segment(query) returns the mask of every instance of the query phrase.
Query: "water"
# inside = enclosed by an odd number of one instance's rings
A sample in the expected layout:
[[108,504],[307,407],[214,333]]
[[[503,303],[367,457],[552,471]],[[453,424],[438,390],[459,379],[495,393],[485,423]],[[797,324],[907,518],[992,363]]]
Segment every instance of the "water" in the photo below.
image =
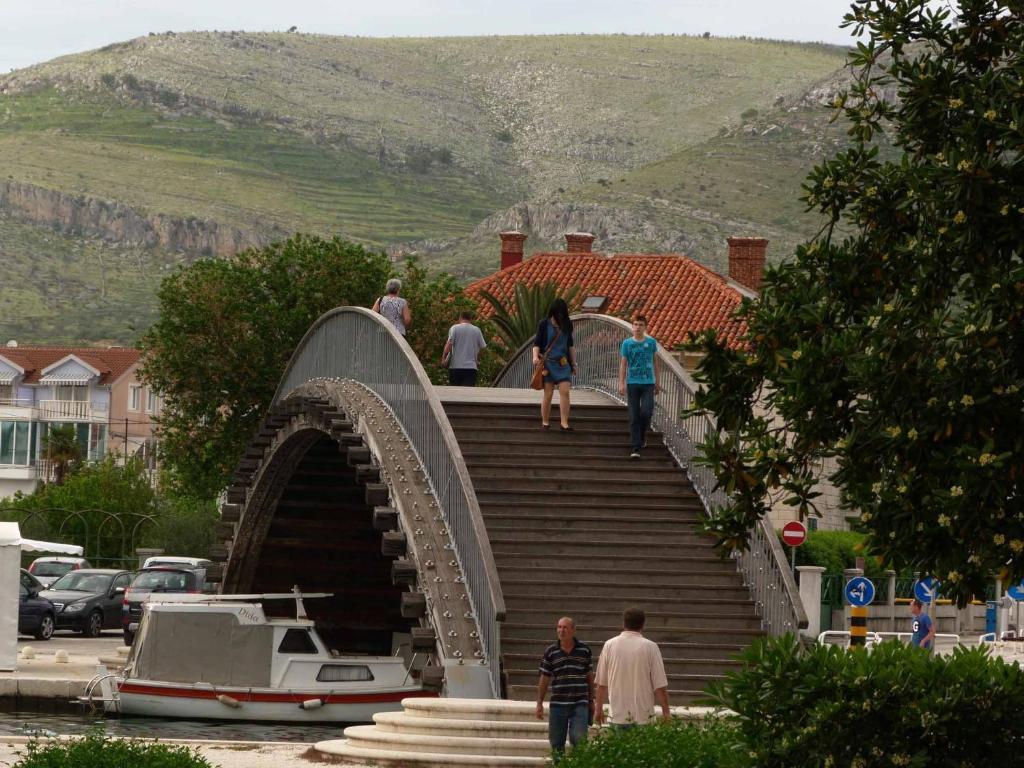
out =
[[6,736],[45,736],[82,734],[95,727],[102,727],[105,733],[112,736],[134,738],[159,738],[164,739],[310,743],[324,740],[341,738],[343,729],[349,724],[277,724],[174,720],[155,718],[123,717],[104,717],[98,714],[80,713],[58,713],[23,710],[14,710],[0,714],[0,739]]

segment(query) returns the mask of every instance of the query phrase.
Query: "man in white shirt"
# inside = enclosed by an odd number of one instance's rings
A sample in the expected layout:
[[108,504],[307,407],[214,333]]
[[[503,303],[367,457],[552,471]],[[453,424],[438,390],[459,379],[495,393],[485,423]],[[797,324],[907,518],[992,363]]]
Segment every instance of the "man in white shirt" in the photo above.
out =
[[643,609],[629,608],[623,614],[623,632],[605,643],[600,655],[596,675],[597,693],[594,718],[599,725],[604,721],[603,705],[608,700],[611,708],[611,724],[616,727],[627,728],[646,723],[651,719],[656,700],[660,706],[662,717],[669,720],[668,683],[660,650],[656,644],[642,635],[645,619]]
[[476,382],[479,355],[487,345],[479,328],[472,323],[472,314],[468,311],[463,311],[457,324],[450,327],[448,338],[442,356],[442,365],[449,364],[449,384],[453,386],[475,386]]

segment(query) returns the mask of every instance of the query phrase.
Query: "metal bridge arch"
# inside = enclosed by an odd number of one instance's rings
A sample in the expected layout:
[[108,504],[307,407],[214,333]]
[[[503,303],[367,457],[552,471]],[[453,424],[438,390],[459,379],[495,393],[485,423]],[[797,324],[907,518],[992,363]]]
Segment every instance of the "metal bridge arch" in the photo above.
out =
[[274,506],[274,496],[309,444],[330,435],[377,481],[375,493],[383,492],[399,522],[409,558],[419,576],[416,588],[426,602],[426,619],[437,632],[436,654],[444,669],[448,695],[499,696],[500,623],[504,618],[504,603],[482,515],[458,443],[431,382],[405,339],[382,316],[361,308],[342,307],[327,313],[315,322],[295,350],[275,394],[268,417],[241,466],[224,508],[225,525],[230,526],[232,545],[224,578],[227,591],[248,583],[244,573],[259,546],[261,532],[269,523],[265,510]]

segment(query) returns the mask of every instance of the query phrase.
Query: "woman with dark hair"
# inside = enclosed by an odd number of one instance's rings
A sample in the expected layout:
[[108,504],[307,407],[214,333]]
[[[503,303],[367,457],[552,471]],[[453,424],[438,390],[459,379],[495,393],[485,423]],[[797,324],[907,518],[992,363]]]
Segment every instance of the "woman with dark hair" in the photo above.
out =
[[543,381],[544,385],[541,412],[541,429],[548,429],[553,392],[557,385],[559,393],[559,406],[560,422],[562,431],[572,431],[569,424],[570,406],[570,387],[571,377],[576,371],[575,351],[572,333],[573,327],[566,302],[562,299],[557,299],[551,304],[547,316],[539,325],[533,348],[533,361],[535,366],[543,359],[545,372]]

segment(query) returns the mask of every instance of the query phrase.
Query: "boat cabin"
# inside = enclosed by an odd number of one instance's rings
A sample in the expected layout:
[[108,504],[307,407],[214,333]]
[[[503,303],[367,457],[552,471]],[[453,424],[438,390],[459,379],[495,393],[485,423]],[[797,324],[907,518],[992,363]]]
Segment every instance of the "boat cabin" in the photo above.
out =
[[321,689],[343,690],[351,685],[362,691],[387,690],[414,685],[402,657],[338,655],[326,647],[310,620],[305,618],[268,619],[260,603],[229,601],[217,596],[168,595],[151,597],[148,601],[124,673],[125,680],[179,683],[220,688]]

